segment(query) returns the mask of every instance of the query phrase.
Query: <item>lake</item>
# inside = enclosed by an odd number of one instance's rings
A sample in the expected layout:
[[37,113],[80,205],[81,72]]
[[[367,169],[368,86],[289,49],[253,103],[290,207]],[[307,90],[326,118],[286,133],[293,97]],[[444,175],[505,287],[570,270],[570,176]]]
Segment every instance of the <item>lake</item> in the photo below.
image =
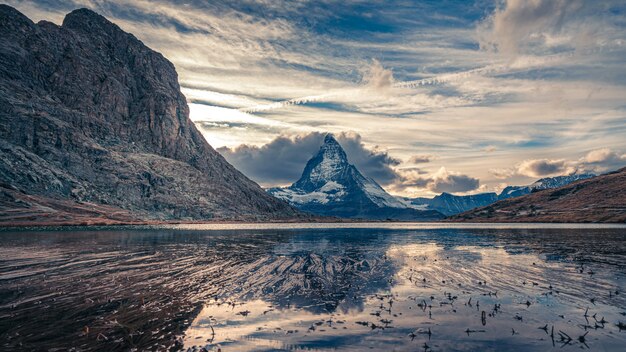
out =
[[618,351],[626,346],[626,226],[620,225],[354,223],[342,224],[230,224],[0,230],[0,351],[42,350],[119,351],[134,350],[247,351],[303,350],[380,351],[524,351],[571,350]]

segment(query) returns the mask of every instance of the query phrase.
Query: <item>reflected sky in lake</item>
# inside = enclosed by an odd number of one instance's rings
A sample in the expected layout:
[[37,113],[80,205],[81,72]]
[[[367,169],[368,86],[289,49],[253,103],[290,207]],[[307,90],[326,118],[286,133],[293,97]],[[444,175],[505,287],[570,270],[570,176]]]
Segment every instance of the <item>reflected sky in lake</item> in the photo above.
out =
[[526,228],[522,227],[432,228],[411,224],[304,228],[293,224],[256,228],[211,230],[205,227],[107,228],[97,230],[21,231],[0,231],[0,346],[4,351],[75,347],[82,350],[209,349],[226,351],[305,350],[497,350],[510,349],[536,351],[563,349],[617,350],[626,344],[626,332],[619,329],[626,320],[626,228]]

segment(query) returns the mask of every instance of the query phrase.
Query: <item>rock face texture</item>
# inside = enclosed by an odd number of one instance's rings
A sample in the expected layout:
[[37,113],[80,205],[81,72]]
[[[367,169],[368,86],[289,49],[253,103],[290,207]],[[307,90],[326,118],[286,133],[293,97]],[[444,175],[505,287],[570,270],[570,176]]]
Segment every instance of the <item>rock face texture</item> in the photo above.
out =
[[411,208],[405,203],[387,193],[384,189],[372,179],[361,174],[357,168],[348,162],[348,158],[344,150],[332,135],[328,133],[318,153],[309,160],[299,180],[287,188],[272,188],[267,191],[276,197],[283,199],[300,209],[314,214],[346,218],[384,220],[388,219],[397,220],[431,220],[443,218],[442,214],[433,210],[423,211]]
[[[27,209],[37,208],[39,203],[56,204],[55,199],[79,204],[90,203],[126,210],[135,219],[221,219],[266,220],[303,216],[286,203],[269,196],[255,183],[235,169],[209,145],[190,120],[185,97],[181,94],[174,66],[160,54],[148,48],[140,41],[103,17],[87,9],[79,9],[68,14],[60,27],[44,20],[36,24],[15,9],[0,4],[0,188],[0,212],[5,215],[9,210],[24,209],[21,221],[33,216]],[[52,218],[56,210],[48,207]]]
[[626,222],[626,167],[614,172],[574,182],[558,188],[553,189],[537,190],[530,194],[519,197],[502,200],[488,206],[472,210],[449,218],[454,221],[491,222],[603,222],[622,223]]

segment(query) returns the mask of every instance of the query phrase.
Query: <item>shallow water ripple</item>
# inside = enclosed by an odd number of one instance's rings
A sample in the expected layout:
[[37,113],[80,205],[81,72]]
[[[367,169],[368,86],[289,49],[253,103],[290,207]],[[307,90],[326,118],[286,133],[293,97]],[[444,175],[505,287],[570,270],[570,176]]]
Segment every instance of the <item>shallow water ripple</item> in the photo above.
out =
[[105,229],[94,231],[0,232],[0,345],[3,350],[177,350],[267,351],[272,350],[387,350],[391,351],[514,350],[536,351],[570,349],[619,350],[626,342],[626,229],[622,228],[429,228],[386,225],[370,228],[280,228],[214,230],[170,227],[143,229]]

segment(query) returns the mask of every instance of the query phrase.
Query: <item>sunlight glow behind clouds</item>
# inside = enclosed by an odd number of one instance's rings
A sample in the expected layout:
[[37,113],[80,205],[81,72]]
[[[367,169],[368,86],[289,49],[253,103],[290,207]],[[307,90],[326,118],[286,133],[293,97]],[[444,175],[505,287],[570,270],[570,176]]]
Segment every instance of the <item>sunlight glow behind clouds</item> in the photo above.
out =
[[[440,190],[429,185],[428,180],[451,180],[451,174],[479,180],[482,190],[500,190],[504,184],[525,184],[538,177],[537,160],[564,160],[562,167],[551,170],[559,174],[584,167],[600,171],[623,166],[626,149],[626,70],[626,7],[621,1],[485,0],[451,2],[445,4],[404,1],[380,3],[353,1],[339,2],[187,1],[100,1],[76,0],[61,2],[39,1],[8,1],[34,20],[47,19],[60,23],[64,14],[78,7],[89,7],[101,13],[167,57],[176,65],[183,91],[190,103],[191,117],[213,147],[264,146],[280,136],[293,136],[316,132],[355,132],[361,137],[364,148],[381,150],[404,163],[389,166],[405,176],[386,187],[397,193],[428,195]],[[418,155],[437,156],[411,172],[410,157]],[[610,155],[598,163],[581,160]],[[414,187],[407,192],[407,180],[414,180]],[[529,167],[520,172],[520,166],[526,162]],[[257,178],[264,186],[271,183]]]

